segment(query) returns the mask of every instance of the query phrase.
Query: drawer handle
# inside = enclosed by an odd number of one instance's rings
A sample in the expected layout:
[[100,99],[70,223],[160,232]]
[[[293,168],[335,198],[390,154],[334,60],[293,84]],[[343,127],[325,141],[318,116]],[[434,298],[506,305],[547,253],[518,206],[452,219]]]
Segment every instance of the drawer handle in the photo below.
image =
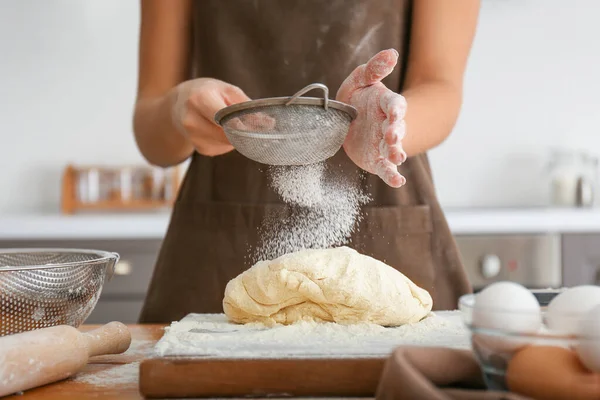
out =
[[114,274],[117,275],[121,276],[130,275],[132,271],[132,265],[128,262],[123,260],[118,262],[115,266],[114,270]]

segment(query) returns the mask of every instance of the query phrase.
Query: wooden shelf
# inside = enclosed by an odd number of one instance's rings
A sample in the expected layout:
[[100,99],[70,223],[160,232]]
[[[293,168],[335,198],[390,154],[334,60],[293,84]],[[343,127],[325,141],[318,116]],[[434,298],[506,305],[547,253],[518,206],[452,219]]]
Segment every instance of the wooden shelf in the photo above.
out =
[[[153,181],[153,168],[146,166],[103,167],[95,166],[78,166],[68,165],[63,173],[61,208],[62,213],[69,215],[81,211],[146,211],[154,209],[171,208],[174,202],[180,185],[179,168],[175,167],[164,171],[162,186],[155,186],[158,183]],[[99,182],[92,183],[98,186],[94,189],[102,199],[95,201],[81,201],[80,194],[81,176],[88,174],[95,169],[103,179],[110,179],[114,186],[114,181],[120,179],[124,170],[142,177],[138,183],[133,183],[134,179],[130,176],[130,180],[127,184],[129,188],[129,193],[142,193],[143,198],[121,198],[122,187],[109,187],[107,193],[100,193],[103,185]],[[153,198],[157,193],[165,199],[157,199]],[[166,185],[165,181],[169,179],[169,185]]]
[[172,202],[141,200],[132,200],[130,201],[101,201],[93,203],[77,203],[75,208],[89,210],[98,210],[111,209],[115,210],[122,209],[129,209],[127,210],[135,209],[144,210],[158,208],[162,208],[172,206]]

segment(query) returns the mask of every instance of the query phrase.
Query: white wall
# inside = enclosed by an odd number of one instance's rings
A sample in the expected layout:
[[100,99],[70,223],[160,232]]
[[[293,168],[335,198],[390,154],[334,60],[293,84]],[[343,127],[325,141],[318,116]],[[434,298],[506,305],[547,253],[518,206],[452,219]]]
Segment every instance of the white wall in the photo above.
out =
[[439,197],[443,205],[450,207],[536,205],[544,204],[547,185],[545,181],[544,164],[550,146],[588,149],[598,155],[600,150],[600,2],[593,0],[482,0],[482,10],[477,34],[467,74],[465,99],[461,117],[451,137],[431,155]]
[[0,180],[0,213],[47,211],[58,211],[61,173],[66,163],[130,163],[143,161],[135,145],[131,128],[131,116],[136,87],[137,37],[139,26],[139,2],[135,0],[42,0],[1,0],[0,5],[0,134],[2,150]]
[[[464,108],[459,122],[451,138],[431,154],[440,199],[446,207],[532,205],[544,203],[542,168],[548,146],[572,146],[600,150],[600,43],[600,3],[596,0],[483,0],[479,28],[468,70]],[[138,0],[0,0],[0,134],[2,154],[0,160],[0,213],[54,211],[58,210],[61,172],[66,163],[121,163],[142,162],[131,133],[131,111],[135,92],[139,4]]]

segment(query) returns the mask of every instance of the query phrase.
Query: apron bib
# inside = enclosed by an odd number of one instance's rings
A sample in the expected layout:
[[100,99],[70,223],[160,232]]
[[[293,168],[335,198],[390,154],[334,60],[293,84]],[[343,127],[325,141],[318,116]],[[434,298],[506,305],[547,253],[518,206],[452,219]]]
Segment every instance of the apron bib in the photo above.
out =
[[[220,0],[194,1],[191,78],[212,77],[237,85],[252,98],[288,96],[310,83],[319,82],[328,85],[332,98],[347,74],[382,49],[395,48],[401,55],[396,71],[383,81],[390,88],[401,91],[407,53],[410,11],[410,0],[238,0],[234,4]],[[252,265],[251,250],[260,243],[260,229],[268,216],[289,214],[291,210],[269,186],[267,168],[233,151],[222,156],[210,157],[194,154],[174,207],[169,227],[159,255],[140,321],[144,323],[163,323],[180,319],[189,313],[221,313],[225,286],[232,279]],[[432,294],[435,309],[456,309],[459,296],[471,290],[454,241],[436,197],[427,156],[423,154],[408,159],[399,169],[408,181],[401,189],[390,188],[376,176],[368,174],[360,183],[373,199],[361,209],[361,218],[347,245],[360,252],[386,262]],[[330,169],[358,179],[361,173],[342,150],[327,162]]]

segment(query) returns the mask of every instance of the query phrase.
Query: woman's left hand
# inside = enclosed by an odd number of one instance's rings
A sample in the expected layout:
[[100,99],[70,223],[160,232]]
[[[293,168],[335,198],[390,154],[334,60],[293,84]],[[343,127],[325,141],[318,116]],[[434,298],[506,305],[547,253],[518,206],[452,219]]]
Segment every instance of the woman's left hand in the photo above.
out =
[[392,72],[396,65],[399,54],[395,49],[388,49],[378,53],[366,63],[356,68],[342,84],[336,96],[337,100],[354,106],[358,111],[357,117],[351,125],[343,146],[350,159],[358,166],[366,171],[377,175],[392,187],[400,187],[407,181],[398,171],[397,166],[401,164],[407,159],[401,143],[406,129],[404,120],[407,104],[403,96],[388,89],[381,81]]

